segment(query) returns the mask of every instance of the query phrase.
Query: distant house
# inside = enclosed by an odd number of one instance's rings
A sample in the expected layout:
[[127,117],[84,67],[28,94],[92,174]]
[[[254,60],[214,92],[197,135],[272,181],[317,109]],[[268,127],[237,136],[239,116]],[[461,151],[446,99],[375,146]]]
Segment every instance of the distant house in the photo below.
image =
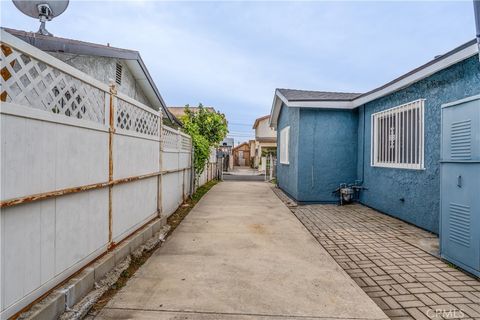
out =
[[112,47],[108,45],[104,45],[69,39],[52,36],[46,36],[35,33],[6,28],[2,28],[7,32],[16,37],[30,44],[81,71],[91,76],[102,83],[108,83],[112,81],[116,84],[117,90],[153,109],[162,111],[164,118],[173,123],[179,123],[167,108],[165,103],[138,51]]
[[250,145],[248,142],[244,142],[239,145],[233,148],[232,152],[233,154],[233,162],[234,166],[250,166],[251,164],[250,149]]
[[[465,114],[465,123],[451,130],[467,130],[467,123],[478,123],[480,114],[480,89],[480,66],[477,43],[471,41],[451,51],[378,88],[363,94],[279,89],[275,91],[271,113],[270,125],[277,130],[278,152],[277,180],[279,187],[301,203],[330,203],[338,200],[332,192],[343,183],[358,183],[368,188],[359,195],[361,203],[439,234],[441,195],[440,191],[441,185],[440,169],[441,163],[441,120],[442,106],[457,101],[477,101],[478,108],[471,111],[472,115]],[[480,148],[480,135],[466,131],[453,140],[457,145],[452,149],[456,157],[464,157],[471,162],[477,161],[470,148]],[[478,211],[476,221],[473,228],[479,229]],[[457,117],[464,116],[458,110]]]
[[255,138],[254,147],[251,147],[251,154],[254,167],[258,167],[261,163],[262,155],[263,157],[268,153],[272,153],[276,154],[277,144],[277,135],[276,130],[269,125],[270,119],[270,115],[266,115],[255,120],[253,127],[255,131]]

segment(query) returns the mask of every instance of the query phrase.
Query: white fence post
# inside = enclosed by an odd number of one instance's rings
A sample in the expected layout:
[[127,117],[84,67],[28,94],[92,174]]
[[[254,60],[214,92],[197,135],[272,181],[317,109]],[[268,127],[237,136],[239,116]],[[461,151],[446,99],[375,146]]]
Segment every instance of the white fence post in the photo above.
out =
[[269,156],[270,161],[269,159],[269,172],[270,178],[269,176],[269,181],[273,179],[273,156],[271,153]]
[[189,164],[190,172],[189,170],[190,175],[189,182],[190,183],[189,188],[189,196],[193,196],[193,195],[195,191],[195,175],[194,156],[194,148],[193,141],[190,137],[190,151]]
[[157,204],[158,216],[162,218],[163,212],[162,199],[163,170],[163,149],[164,149],[163,145],[164,137],[162,117],[162,113],[160,111],[160,118],[158,122],[159,142],[159,146],[158,150],[159,154],[159,174],[157,178]]
[[117,89],[115,84],[112,80],[110,84],[110,89],[108,94],[109,98],[108,124],[109,132],[109,143],[108,148],[109,156],[108,179],[109,184],[108,197],[108,248],[111,249],[113,245],[113,182],[114,178],[113,155],[113,142],[115,130],[115,101],[115,97],[117,93]]

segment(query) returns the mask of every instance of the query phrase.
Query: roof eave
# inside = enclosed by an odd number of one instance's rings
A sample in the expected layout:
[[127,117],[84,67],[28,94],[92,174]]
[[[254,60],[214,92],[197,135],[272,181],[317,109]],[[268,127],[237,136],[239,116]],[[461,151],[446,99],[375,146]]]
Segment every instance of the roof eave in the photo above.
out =
[[287,100],[280,93],[277,88],[277,90],[275,90],[274,98],[272,104],[270,115],[269,124],[269,126],[275,129],[277,129],[277,124],[278,118],[283,101],[282,99],[283,99]]
[[289,107],[315,108],[332,109],[353,109],[355,108],[353,100],[317,100],[315,101],[289,101],[285,104]]
[[137,61],[142,69],[150,85],[158,99],[160,103],[165,114],[171,122],[175,123],[180,126],[183,127],[182,123],[168,110],[167,106],[153,80],[143,60],[138,52],[137,51],[138,56],[137,57]]
[[479,50],[475,40],[472,40],[458,47],[435,59],[430,61],[411,71],[391,81],[384,85],[361,95],[353,100],[355,108],[364,104],[392,93],[402,89],[412,84],[430,76],[459,62],[467,59],[478,54]]
[[275,137],[255,137],[257,138],[253,141],[255,141],[255,140],[261,143],[273,143],[277,141],[277,138]]
[[255,119],[254,125],[253,125],[252,129],[256,129],[259,123],[264,120],[268,119],[270,117],[270,113],[269,115],[266,115],[259,118]]
[[240,144],[234,147],[233,146],[233,150],[237,149],[244,145],[249,146],[249,143],[248,142],[244,142]]
[[133,60],[137,59],[139,55],[138,51],[113,47],[77,40],[58,37],[45,36],[34,32],[30,32],[2,27],[5,31],[22,40],[44,51],[57,52],[84,55],[91,55],[129,60]]

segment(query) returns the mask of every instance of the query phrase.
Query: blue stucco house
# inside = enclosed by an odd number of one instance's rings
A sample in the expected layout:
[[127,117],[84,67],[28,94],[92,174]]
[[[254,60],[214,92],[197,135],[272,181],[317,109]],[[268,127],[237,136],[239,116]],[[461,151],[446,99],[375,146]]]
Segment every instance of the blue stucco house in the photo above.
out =
[[356,181],[367,189],[361,192],[359,201],[363,204],[435,233],[439,232],[440,201],[441,105],[480,94],[480,67],[477,42],[473,40],[443,55],[388,83],[367,93],[348,93],[279,89],[275,91],[271,113],[270,125],[277,130],[278,152],[277,182],[279,187],[300,203],[335,203],[337,198],[332,192],[342,183],[352,183]]

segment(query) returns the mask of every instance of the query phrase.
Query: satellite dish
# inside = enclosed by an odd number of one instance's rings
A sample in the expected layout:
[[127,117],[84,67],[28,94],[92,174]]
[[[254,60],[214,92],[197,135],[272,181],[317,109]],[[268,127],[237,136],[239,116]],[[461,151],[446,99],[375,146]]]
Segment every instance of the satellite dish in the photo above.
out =
[[52,34],[47,31],[45,27],[46,21],[50,21],[54,18],[62,14],[67,8],[69,4],[69,0],[12,0],[17,9],[26,15],[40,20],[40,27],[37,33],[44,35],[52,36]]

